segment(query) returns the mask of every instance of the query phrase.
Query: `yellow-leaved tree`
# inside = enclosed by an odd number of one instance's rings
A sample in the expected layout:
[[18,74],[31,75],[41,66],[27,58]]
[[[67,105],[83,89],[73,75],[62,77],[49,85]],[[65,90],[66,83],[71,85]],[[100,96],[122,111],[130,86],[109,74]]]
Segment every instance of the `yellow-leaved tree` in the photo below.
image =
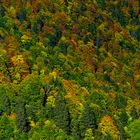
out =
[[120,140],[120,135],[118,130],[116,126],[113,121],[113,120],[109,115],[105,115],[101,120],[99,124],[99,133],[101,133],[101,138],[102,140],[107,139],[116,140]]

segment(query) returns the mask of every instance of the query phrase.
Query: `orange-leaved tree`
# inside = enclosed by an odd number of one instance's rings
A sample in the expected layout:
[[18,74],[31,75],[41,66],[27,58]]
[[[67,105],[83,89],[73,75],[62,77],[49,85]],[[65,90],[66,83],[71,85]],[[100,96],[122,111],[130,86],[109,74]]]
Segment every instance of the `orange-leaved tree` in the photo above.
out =
[[120,135],[118,130],[116,126],[113,121],[113,120],[109,115],[105,115],[101,120],[99,124],[99,133],[101,133],[101,139],[106,139],[107,138],[108,139],[109,138],[113,140],[120,140]]

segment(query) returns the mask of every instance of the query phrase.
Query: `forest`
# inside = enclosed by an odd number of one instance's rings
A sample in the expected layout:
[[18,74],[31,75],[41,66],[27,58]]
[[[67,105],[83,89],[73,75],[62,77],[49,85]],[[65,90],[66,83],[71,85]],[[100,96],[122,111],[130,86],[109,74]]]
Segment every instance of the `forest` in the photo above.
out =
[[140,140],[140,0],[0,0],[0,140]]

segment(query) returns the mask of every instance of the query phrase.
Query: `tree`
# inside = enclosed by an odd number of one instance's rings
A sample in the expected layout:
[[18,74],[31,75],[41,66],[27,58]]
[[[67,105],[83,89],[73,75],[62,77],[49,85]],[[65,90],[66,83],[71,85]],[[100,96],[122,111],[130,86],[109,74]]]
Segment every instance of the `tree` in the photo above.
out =
[[87,129],[86,131],[84,140],[94,140],[94,138],[93,133],[91,128]]
[[11,126],[10,121],[5,113],[4,113],[2,117],[0,117],[0,133],[1,131],[0,135],[0,139],[12,139],[14,136],[14,129],[12,125]]
[[140,133],[139,135],[140,127],[140,120],[138,119],[135,120],[128,125],[128,128],[126,128],[126,132],[127,132],[130,138],[130,139],[135,140],[136,140],[140,139]]
[[24,133],[28,131],[29,129],[29,127],[27,121],[26,115],[25,104],[21,96],[20,95],[17,99],[16,113],[17,115],[17,126],[21,133]]
[[84,110],[80,120],[80,124],[81,136],[84,136],[86,132],[87,129],[91,129],[93,134],[94,132],[95,134],[95,129],[97,129],[97,121],[95,113],[96,115],[96,113],[93,108],[90,107],[92,106],[86,105],[85,109]]
[[101,120],[101,122],[100,122],[98,127],[100,134],[101,132],[101,137],[100,138],[104,140],[106,139],[119,140],[120,139],[120,135],[119,132],[112,119],[109,115],[105,115]]
[[[58,92],[58,96],[57,94],[55,101],[55,107],[51,110],[52,114],[51,112],[52,116],[49,118],[53,119],[56,125],[57,126],[62,129],[62,130],[68,134],[72,133],[71,132],[70,128],[71,118],[67,105],[62,93],[60,92]],[[49,117],[49,114],[48,115]]]

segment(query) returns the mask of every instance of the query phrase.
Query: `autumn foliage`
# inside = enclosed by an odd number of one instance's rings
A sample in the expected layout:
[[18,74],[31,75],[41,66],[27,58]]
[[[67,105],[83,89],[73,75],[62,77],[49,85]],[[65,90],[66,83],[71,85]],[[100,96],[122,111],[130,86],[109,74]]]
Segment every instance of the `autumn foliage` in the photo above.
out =
[[140,15],[140,0],[0,0],[0,140],[130,140],[139,140],[140,136],[138,132],[139,128],[140,108]]

